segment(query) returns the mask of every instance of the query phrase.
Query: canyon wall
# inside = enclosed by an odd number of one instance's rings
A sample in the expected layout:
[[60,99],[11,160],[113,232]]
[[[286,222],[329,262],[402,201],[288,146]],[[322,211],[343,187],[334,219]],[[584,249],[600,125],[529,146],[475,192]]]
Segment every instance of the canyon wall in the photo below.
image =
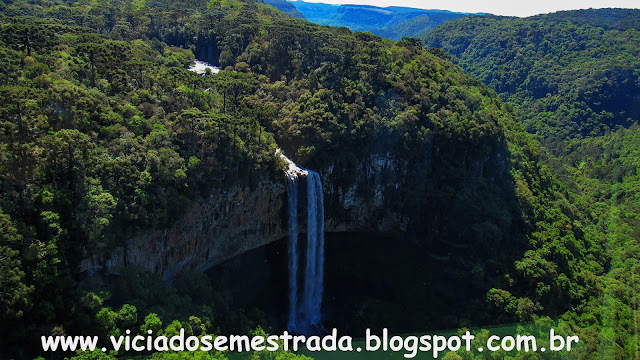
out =
[[[242,253],[280,239],[287,237],[287,196],[285,186],[285,174],[280,182],[264,180],[251,188],[236,186],[229,189],[216,191],[208,198],[191,203],[186,213],[169,229],[149,231],[126,242],[126,247],[119,248],[110,253],[83,260],[81,270],[89,274],[97,273],[118,274],[123,267],[136,267],[161,274],[168,282],[180,269],[204,270]],[[345,165],[333,165],[319,171],[322,177],[325,199],[326,232],[348,232],[352,231],[393,232],[406,230],[408,220],[397,212],[391,211],[385,204],[385,193],[400,191],[408,165],[387,153],[372,155],[352,168]],[[350,179],[345,180],[345,174],[349,174]]]

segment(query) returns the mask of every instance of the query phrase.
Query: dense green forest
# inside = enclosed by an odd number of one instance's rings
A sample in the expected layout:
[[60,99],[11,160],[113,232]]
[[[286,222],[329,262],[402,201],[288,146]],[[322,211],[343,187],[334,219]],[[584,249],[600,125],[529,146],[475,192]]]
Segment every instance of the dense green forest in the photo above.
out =
[[[433,149],[429,172],[417,172],[411,185],[423,191],[414,197],[393,199],[387,206],[416,214],[409,228],[419,235],[430,229],[448,242],[468,238],[471,256],[451,261],[478,282],[482,297],[470,300],[464,313],[484,315],[472,320],[496,323],[546,321],[548,317],[564,319],[566,333],[577,333],[586,344],[585,357],[599,358],[598,351],[609,347],[619,359],[635,354],[634,283],[627,275],[635,272],[635,216],[633,212],[635,153],[628,148],[634,141],[632,127],[589,142],[571,143],[592,156],[553,175],[542,161],[554,162],[519,122],[516,114],[526,114],[524,105],[513,111],[488,87],[464,72],[439,51],[424,49],[419,39],[386,40],[371,34],[319,26],[287,15],[266,4],[249,0],[56,2],[6,1],[0,3],[1,120],[0,145],[0,358],[51,357],[39,351],[40,334],[120,334],[125,330],[174,334],[182,327],[193,335],[272,332],[259,310],[231,308],[203,273],[181,273],[170,287],[158,275],[129,269],[116,279],[78,273],[81,260],[126,244],[136,234],[173,225],[190,202],[239,183],[250,188],[259,178],[285,182],[275,150],[280,147],[299,164],[321,170],[337,163],[352,164],[368,154],[391,152],[411,164],[424,164],[425,148]],[[196,57],[220,66],[220,73],[201,76],[187,70]],[[227,353],[155,354],[153,358],[225,359]],[[133,353],[79,354],[74,358],[129,358]],[[248,353],[245,358],[303,358],[298,354]],[[603,145],[618,143],[612,152],[601,151]],[[633,29],[613,36],[638,36]],[[578,193],[576,187],[594,189]],[[601,122],[611,127],[619,121]],[[489,167],[476,169],[485,160]]]
[[637,252],[640,233],[638,205],[638,120],[640,116],[639,29],[640,11],[619,9],[586,10],[562,12],[521,19],[490,16],[464,18],[443,25],[425,37],[425,44],[443,49],[453,61],[497,91],[503,99],[515,109],[526,126],[546,146],[543,160],[557,177],[567,186],[577,207],[594,218],[594,231],[604,234],[606,254],[610,259],[603,281],[603,294],[590,310],[582,315],[574,314],[579,325],[596,324],[602,334],[606,333],[611,343],[601,348],[601,353],[612,358],[631,358],[637,355]]
[[627,127],[637,120],[640,113],[638,70],[640,57],[639,34],[634,22],[638,15],[638,10],[586,10],[574,12],[566,12],[520,19],[489,16],[473,16],[444,24],[426,37],[427,45],[439,48],[454,56],[455,62],[477,78],[490,86],[515,108],[530,132],[537,133],[547,147],[553,150],[566,139],[601,135],[620,126]]

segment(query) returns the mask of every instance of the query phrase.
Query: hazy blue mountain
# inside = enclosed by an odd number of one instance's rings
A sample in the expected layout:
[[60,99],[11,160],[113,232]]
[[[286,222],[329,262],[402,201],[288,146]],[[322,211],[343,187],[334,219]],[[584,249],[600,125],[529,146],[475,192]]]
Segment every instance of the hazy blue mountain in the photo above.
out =
[[302,1],[292,1],[291,3],[310,21],[320,24],[340,27],[344,26],[356,31],[369,31],[375,34],[395,40],[399,40],[405,37],[422,37],[430,30],[447,21],[469,15],[465,13],[458,13],[441,10],[430,10],[402,7],[380,7],[364,5],[336,5],[317,3],[310,3]]
[[305,19],[305,17],[292,3],[285,0],[264,0],[265,3],[275,7],[284,12],[290,15],[298,18]]
[[338,5],[319,3],[310,3],[302,1],[292,1],[291,4],[309,20],[316,23],[324,25],[328,25],[329,21],[334,18],[340,6]]

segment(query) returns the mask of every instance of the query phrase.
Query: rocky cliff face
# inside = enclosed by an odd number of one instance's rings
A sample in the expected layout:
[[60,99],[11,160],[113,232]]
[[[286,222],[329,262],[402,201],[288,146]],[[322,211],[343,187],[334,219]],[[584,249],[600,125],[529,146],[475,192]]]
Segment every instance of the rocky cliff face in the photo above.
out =
[[[158,273],[169,281],[180,269],[205,270],[230,258],[287,236],[287,199],[284,174],[282,182],[262,181],[252,188],[240,187],[217,191],[208,198],[190,204],[188,211],[169,229],[151,231],[128,241],[126,247],[117,249],[105,256],[88,259],[81,264],[82,270],[89,273],[100,272],[119,274],[122,267],[131,266]],[[319,171],[322,177],[325,199],[326,232],[366,231],[375,232],[405,231],[408,219],[385,207],[385,195],[400,190],[407,165],[388,154],[372,155],[354,168],[334,165]],[[345,173],[353,177],[344,182]]]
[[[322,173],[325,198],[325,224],[328,232],[388,232],[407,231],[408,218],[393,210],[387,204],[388,199],[402,190],[408,171],[408,163],[398,159],[389,153],[371,155],[355,167],[332,165]],[[351,178],[345,180],[345,176]]]
[[116,250],[103,258],[86,259],[81,265],[83,271],[105,271],[110,274],[118,274],[122,266],[133,266],[161,274],[166,280],[170,280],[175,273],[183,268],[203,270],[234,256],[286,236],[287,225],[283,211],[286,204],[286,196],[284,184],[264,181],[252,188],[234,187],[230,189],[217,191],[208,198],[191,204],[187,212],[169,229],[152,231],[127,241],[127,246]]

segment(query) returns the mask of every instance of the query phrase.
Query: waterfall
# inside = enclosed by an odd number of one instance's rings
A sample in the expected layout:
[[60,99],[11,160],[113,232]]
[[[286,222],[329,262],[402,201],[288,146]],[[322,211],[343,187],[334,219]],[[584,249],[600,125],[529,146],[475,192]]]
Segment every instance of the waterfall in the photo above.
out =
[[[302,333],[309,332],[321,325],[321,310],[323,291],[324,259],[324,205],[321,179],[317,172],[299,167],[278,150],[277,154],[288,163],[288,167],[285,171],[288,178],[287,182],[289,233],[288,253],[289,257],[289,315],[288,326],[289,330]],[[300,261],[298,241],[299,228],[298,205],[299,184],[301,178],[305,178],[306,186],[307,236],[304,273],[304,283],[301,294],[299,294],[299,265]]]
[[310,325],[314,326],[319,324],[321,316],[321,305],[323,281],[324,241],[324,219],[323,198],[321,181],[318,173],[308,169],[307,184],[307,243],[304,296],[303,301],[305,311],[305,315]]
[[[289,264],[289,300],[290,306],[288,327],[292,329],[296,328],[297,307],[298,299],[297,291],[298,263],[298,232],[297,213],[298,201],[297,178],[296,172],[288,175],[287,185],[289,220],[289,242],[288,246]],[[297,221],[292,221],[293,218]]]
[[207,63],[196,59],[194,65],[191,66],[187,69],[190,71],[195,72],[200,75],[204,75],[206,73],[206,69],[209,68],[214,75],[220,71],[220,67],[213,66]]

